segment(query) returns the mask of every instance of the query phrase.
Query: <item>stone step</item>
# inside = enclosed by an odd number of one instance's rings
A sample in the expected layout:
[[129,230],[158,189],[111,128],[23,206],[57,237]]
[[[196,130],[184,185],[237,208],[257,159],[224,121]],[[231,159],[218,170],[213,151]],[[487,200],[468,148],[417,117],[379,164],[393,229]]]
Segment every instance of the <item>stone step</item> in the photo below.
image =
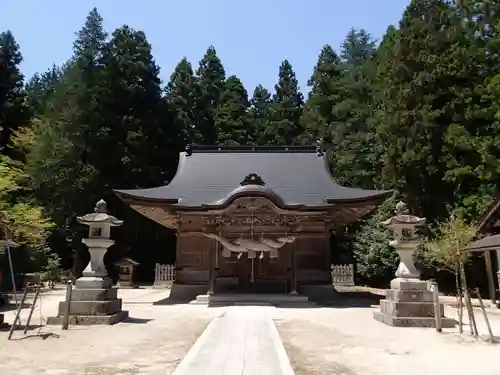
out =
[[[388,314],[397,317],[434,317],[434,304],[431,302],[402,302],[386,300],[380,300],[380,309],[381,313]],[[440,304],[441,316],[444,316],[444,309],[442,304]]]
[[[128,317],[128,311],[120,311],[116,313],[111,315],[85,315],[71,316],[70,314],[69,321],[69,325],[113,325],[122,321]],[[47,325],[62,325],[63,316],[57,316],[55,317],[47,317]]]
[[307,296],[283,294],[220,294],[208,295],[198,295],[195,300],[191,301],[190,304],[203,305],[210,305],[214,306],[219,305],[264,305],[262,306],[296,305],[311,304]]
[[[400,317],[394,316],[380,312],[374,312],[373,317],[376,320],[390,326],[399,327],[408,327],[431,328],[435,328],[435,318],[431,317]],[[442,328],[454,328],[457,323],[455,319],[449,318],[441,318],[441,322]]]
[[[122,310],[122,299],[115,299],[110,301],[72,301],[70,304],[70,315],[97,316],[102,316],[115,314]],[[58,316],[64,316],[67,308],[67,301],[63,301],[59,303]]]
[[72,291],[71,300],[74,301],[101,301],[112,300],[117,299],[117,294],[118,290],[117,288],[99,289],[75,289],[75,287]]
[[388,300],[400,302],[416,302],[414,301],[423,302],[433,302],[433,293],[429,291],[425,290],[405,290],[389,289],[385,291],[385,295]]
[[415,291],[417,290],[422,291],[426,291],[428,290],[428,286],[427,282],[421,280],[415,279],[396,278],[396,279],[391,280],[390,285],[391,289],[400,290],[404,290],[406,291],[411,290]]

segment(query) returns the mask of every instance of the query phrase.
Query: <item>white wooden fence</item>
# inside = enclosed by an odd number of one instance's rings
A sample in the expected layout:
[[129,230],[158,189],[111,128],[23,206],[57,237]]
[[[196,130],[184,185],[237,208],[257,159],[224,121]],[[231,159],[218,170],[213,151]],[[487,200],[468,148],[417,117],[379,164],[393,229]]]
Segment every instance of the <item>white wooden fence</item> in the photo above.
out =
[[332,263],[331,268],[332,283],[335,285],[344,286],[355,286],[354,275],[354,264],[334,265]]
[[155,268],[155,278],[153,288],[170,288],[172,284],[175,279],[175,265],[165,265],[156,263]]
[[[355,286],[354,277],[354,268],[353,264],[335,265],[331,264],[331,270],[332,282],[334,285],[345,286]],[[171,287],[172,284],[175,279],[175,265],[165,265],[156,263],[155,268],[155,278],[153,288],[161,288],[159,287],[167,288]]]

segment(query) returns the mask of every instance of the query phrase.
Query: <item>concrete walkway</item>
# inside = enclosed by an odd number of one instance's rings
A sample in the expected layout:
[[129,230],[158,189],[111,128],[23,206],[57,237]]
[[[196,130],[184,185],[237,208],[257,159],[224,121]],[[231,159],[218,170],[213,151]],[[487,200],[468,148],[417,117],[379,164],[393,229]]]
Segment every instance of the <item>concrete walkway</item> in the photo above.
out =
[[174,372],[174,375],[289,375],[294,374],[272,318],[274,307],[260,306],[234,306],[228,308],[227,312],[212,321]]

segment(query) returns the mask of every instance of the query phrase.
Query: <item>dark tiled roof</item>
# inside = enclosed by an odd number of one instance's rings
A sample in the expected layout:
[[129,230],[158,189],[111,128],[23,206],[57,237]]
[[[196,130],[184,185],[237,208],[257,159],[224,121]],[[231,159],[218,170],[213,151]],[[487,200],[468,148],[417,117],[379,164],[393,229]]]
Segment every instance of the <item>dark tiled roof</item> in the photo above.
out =
[[[286,206],[293,205],[320,206],[337,201],[360,201],[387,197],[392,192],[377,190],[367,190],[342,187],[334,182],[325,162],[325,157],[314,148],[306,147],[276,147],[223,146],[219,147],[193,149],[190,153],[181,152],[177,173],[169,185],[155,188],[127,190],[115,190],[119,195],[132,198],[169,201],[177,206],[194,207],[204,205],[220,205],[234,194],[249,191],[274,194]],[[242,183],[245,177],[254,174],[262,179],[262,183],[249,184]]]
[[134,260],[130,258],[125,257],[120,259],[115,263],[115,265],[120,266],[137,266],[141,263],[139,263]]

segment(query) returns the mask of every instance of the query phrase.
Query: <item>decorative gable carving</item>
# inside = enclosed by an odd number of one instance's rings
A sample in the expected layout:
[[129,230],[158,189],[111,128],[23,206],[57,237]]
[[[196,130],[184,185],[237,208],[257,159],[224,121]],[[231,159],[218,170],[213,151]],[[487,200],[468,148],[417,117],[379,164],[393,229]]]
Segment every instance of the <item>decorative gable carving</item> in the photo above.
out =
[[256,185],[263,186],[266,184],[265,183],[261,177],[257,174],[255,173],[251,173],[247,175],[240,184],[241,186],[252,185]]

